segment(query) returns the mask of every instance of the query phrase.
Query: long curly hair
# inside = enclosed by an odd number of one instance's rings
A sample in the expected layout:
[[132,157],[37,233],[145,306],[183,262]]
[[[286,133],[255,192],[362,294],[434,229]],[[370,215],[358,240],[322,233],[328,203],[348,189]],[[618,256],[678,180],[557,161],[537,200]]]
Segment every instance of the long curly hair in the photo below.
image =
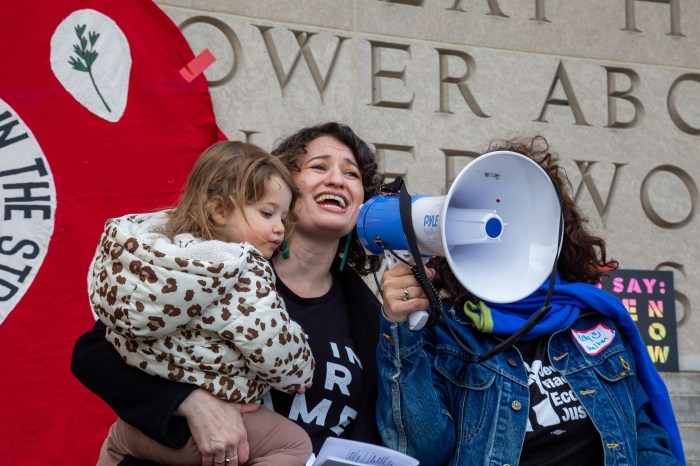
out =
[[[569,282],[599,283],[607,271],[618,269],[618,261],[607,258],[606,244],[603,238],[593,235],[588,229],[588,218],[583,216],[570,194],[572,190],[571,183],[565,171],[559,164],[559,155],[550,150],[549,142],[540,134],[533,137],[519,136],[504,140],[495,140],[491,142],[485,153],[497,151],[512,151],[526,156],[538,164],[548,175],[559,193],[564,222],[564,230],[563,241],[557,265],[557,271],[563,279]],[[433,283],[435,287],[449,296],[451,301],[455,303],[467,300],[477,300],[456,279],[445,258],[437,257],[430,261],[428,265],[434,268],[437,272]]]
[[[333,137],[348,147],[354,155],[360,170],[364,193],[364,203],[373,196],[379,194],[379,189],[384,181],[384,175],[379,172],[375,153],[366,142],[361,139],[349,126],[336,122],[328,122],[304,128],[278,142],[271,153],[279,157],[291,172],[298,172],[299,168],[297,164],[300,157],[306,154],[306,148],[309,143],[323,136]],[[355,229],[352,230],[348,252],[347,265],[363,276],[375,270],[378,265],[375,261],[370,259],[360,241]],[[345,249],[345,241],[340,240],[338,247],[338,256],[342,256]]]

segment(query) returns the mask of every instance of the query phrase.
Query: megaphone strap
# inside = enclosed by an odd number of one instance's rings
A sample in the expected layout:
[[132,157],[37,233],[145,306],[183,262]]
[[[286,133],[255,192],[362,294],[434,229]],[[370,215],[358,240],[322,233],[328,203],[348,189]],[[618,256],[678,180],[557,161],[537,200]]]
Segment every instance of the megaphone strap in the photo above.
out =
[[399,207],[402,226],[410,252],[414,260],[412,271],[428,298],[431,309],[426,325],[431,326],[443,318],[442,303],[440,297],[427,276],[418,246],[413,225],[411,207],[412,209],[411,197],[406,188],[405,184],[401,178],[397,176],[392,187],[398,189],[399,197]]
[[[457,343],[469,354],[477,357],[477,362],[482,362],[487,360],[499,353],[512,347],[544,318],[551,308],[550,304],[556,280],[557,264],[555,260],[549,279],[549,283],[547,292],[543,306],[529,318],[527,322],[516,332],[487,351],[479,355],[467,347],[456,334],[450,325],[449,320],[446,322],[448,329]],[[563,218],[560,217],[559,229],[560,233],[559,237],[561,242],[561,232],[563,228]]]
[[396,177],[392,182],[384,184],[380,188],[380,192],[383,194],[398,194],[404,184],[404,180],[400,177]]
[[514,345],[538,323],[547,313],[552,306],[542,306],[528,321],[524,326],[515,333],[482,354],[478,354],[465,345],[463,341],[457,336],[448,320],[446,320],[446,325],[450,333],[462,349],[472,356],[476,357],[477,362],[483,362],[500,353],[508,349]]

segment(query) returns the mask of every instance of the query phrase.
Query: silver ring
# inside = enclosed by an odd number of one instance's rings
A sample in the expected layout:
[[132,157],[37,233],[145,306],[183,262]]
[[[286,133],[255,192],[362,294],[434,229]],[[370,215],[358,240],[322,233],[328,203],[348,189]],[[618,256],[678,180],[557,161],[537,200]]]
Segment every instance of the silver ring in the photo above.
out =
[[408,290],[409,289],[403,289],[401,296],[402,301],[406,301],[410,298],[410,294]]
[[231,461],[236,460],[238,457],[238,455],[233,456],[235,457],[230,458],[226,458],[225,461],[227,463]]

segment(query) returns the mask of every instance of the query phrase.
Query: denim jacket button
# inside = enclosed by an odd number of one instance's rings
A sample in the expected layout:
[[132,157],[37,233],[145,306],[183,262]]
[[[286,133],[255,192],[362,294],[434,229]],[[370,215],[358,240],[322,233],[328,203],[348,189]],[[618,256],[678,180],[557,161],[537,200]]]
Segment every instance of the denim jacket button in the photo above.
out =
[[515,401],[512,401],[511,406],[513,410],[517,411],[521,410],[522,406],[521,402],[517,400],[513,400]]
[[517,366],[517,363],[515,359],[511,358],[509,358],[508,361],[507,361],[510,366],[515,367]]

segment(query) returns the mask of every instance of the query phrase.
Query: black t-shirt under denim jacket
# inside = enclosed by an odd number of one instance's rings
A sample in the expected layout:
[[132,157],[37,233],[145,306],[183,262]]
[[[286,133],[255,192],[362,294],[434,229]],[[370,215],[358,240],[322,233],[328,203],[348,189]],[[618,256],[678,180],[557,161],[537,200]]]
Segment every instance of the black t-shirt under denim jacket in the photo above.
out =
[[530,402],[527,425],[520,466],[552,466],[565,464],[588,465],[601,465],[605,462],[601,437],[573,390],[561,375],[550,363],[547,353],[547,336],[529,340],[521,340],[516,345],[522,356],[528,375]]

